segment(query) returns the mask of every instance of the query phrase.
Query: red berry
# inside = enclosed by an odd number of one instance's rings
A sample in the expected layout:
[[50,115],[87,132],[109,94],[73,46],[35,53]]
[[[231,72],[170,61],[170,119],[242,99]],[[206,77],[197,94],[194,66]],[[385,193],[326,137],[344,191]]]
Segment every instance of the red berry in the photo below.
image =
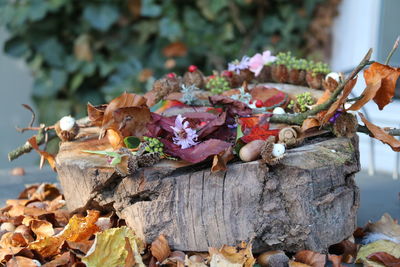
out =
[[209,80],[213,79],[217,76],[213,75],[210,75],[209,78]]
[[233,75],[234,74],[230,71],[225,70],[224,72],[223,70],[222,76],[228,77],[232,77]]
[[250,99],[249,104],[253,104],[253,100],[251,100]]
[[258,108],[264,107],[263,106],[263,102],[260,100],[256,100],[255,106]]
[[175,78],[176,76],[176,74],[174,73],[168,73],[167,76],[169,78]]
[[197,66],[193,65],[191,65],[188,67],[188,71],[191,72],[193,72],[197,70],[198,69]]

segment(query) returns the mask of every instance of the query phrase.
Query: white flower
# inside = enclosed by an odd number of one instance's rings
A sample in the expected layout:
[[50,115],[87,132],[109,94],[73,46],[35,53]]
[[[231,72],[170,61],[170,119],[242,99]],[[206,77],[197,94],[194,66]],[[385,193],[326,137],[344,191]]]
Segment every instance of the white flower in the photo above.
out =
[[197,144],[197,140],[198,136],[195,130],[194,130],[189,127],[189,123],[188,121],[182,122],[186,119],[179,114],[176,118],[175,123],[175,127],[171,126],[171,127],[174,131],[174,135],[173,140],[174,144],[181,146],[182,150],[188,148]]

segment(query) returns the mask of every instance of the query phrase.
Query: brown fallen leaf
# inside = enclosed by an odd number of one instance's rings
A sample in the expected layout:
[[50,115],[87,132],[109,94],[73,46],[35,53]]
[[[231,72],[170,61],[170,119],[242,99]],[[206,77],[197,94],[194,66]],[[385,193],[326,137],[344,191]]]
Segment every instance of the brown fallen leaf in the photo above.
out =
[[399,267],[400,265],[400,258],[395,257],[392,255],[388,253],[384,252],[377,252],[368,256],[367,259],[383,264],[384,266],[391,267]]
[[297,261],[306,264],[307,264],[313,267],[324,267],[326,262],[326,255],[318,253],[313,251],[308,250],[304,250],[296,253],[294,257],[296,262]]
[[234,148],[230,147],[229,148],[222,152],[216,155],[214,155],[211,170],[212,174],[213,173],[220,171],[225,171],[227,170],[227,166],[226,166],[229,161],[234,158],[233,149]]
[[69,252],[65,252],[58,256],[57,256],[52,260],[41,266],[46,267],[51,267],[64,266],[68,266],[72,265],[75,261],[74,256],[71,252],[67,251]]
[[329,90],[325,90],[323,95],[319,98],[318,99],[316,103],[314,104],[317,105],[321,104],[327,101],[330,97],[332,93]]
[[182,42],[178,41],[170,44],[163,48],[162,52],[165,57],[182,57],[186,55],[188,50],[186,45]]
[[0,245],[2,248],[19,247],[24,247],[28,245],[28,239],[27,241],[21,233],[6,232],[8,233],[3,234],[0,240]]
[[94,240],[86,240],[84,241],[75,242],[71,241],[65,241],[69,248],[76,251],[77,249],[85,255],[89,251],[93,244]]
[[364,71],[364,77],[368,88],[373,83],[378,84],[377,80],[380,80],[380,86],[376,91],[374,95],[372,94],[367,97],[373,97],[373,99],[378,106],[381,111],[386,105],[390,103],[395,93],[396,83],[400,75],[400,68],[393,68],[387,65],[385,65],[375,62],[369,68]]
[[32,259],[20,256],[17,256],[8,261],[6,266],[9,267],[35,267],[39,266],[40,262],[37,261]]
[[151,250],[152,255],[156,258],[159,263],[163,262],[171,253],[171,251],[167,240],[164,235],[160,235],[157,239],[152,242],[150,250]]
[[400,141],[394,137],[390,135],[381,128],[368,121],[363,114],[359,112],[358,114],[365,125],[371,133],[371,136],[383,142],[384,143],[389,145],[394,151],[399,152],[400,150]]
[[340,255],[342,258],[342,262],[347,263],[353,263],[357,255],[358,247],[358,245],[354,243],[349,240],[344,240],[339,243],[330,246],[329,249],[329,253],[332,255]]
[[88,103],[87,106],[87,113],[90,120],[95,126],[100,126],[102,125],[104,113],[107,107],[105,104],[97,106],[93,106],[92,104]]
[[10,260],[13,257],[18,256],[22,256],[28,258],[34,258],[34,255],[31,250],[28,249],[23,247],[11,247],[9,248],[0,248],[0,262],[6,261],[6,262]]
[[125,107],[117,109],[113,112],[114,124],[110,125],[109,129],[111,128],[117,130],[121,133],[123,137],[132,136],[140,137],[148,131],[146,125],[151,121],[151,115],[150,110],[146,107]]
[[134,267],[136,263],[135,256],[132,247],[130,243],[130,241],[128,237],[125,237],[125,248],[127,252],[128,252],[125,260],[125,264],[124,267]]
[[35,150],[42,156],[46,159],[53,170],[54,171],[56,171],[55,156],[45,151],[40,149],[37,143],[35,135],[29,139],[28,138],[28,142],[32,147]]
[[368,223],[365,228],[365,231],[384,234],[384,235],[400,240],[400,226],[397,221],[392,218],[388,213],[385,213],[381,218],[380,220],[374,223]]
[[345,102],[348,96],[349,96],[357,81],[357,77],[348,82],[345,86],[342,93],[338,98],[329,108],[326,113],[321,122],[322,125],[325,125],[329,120],[335,113]]
[[332,267],[341,267],[344,266],[340,263],[342,263],[342,256],[332,254],[328,254],[328,260],[332,262]]
[[[382,78],[378,75],[372,75],[368,80],[367,85],[362,94],[361,95],[362,97],[355,102],[348,110],[351,110],[356,111],[363,107],[365,104],[375,97],[377,93],[381,86]],[[368,76],[367,71],[367,69],[364,73],[364,77]],[[367,77],[366,80],[367,82]]]
[[224,245],[221,249],[209,248],[209,250],[211,261],[211,266],[217,262],[224,261],[226,265],[220,265],[223,266],[239,266],[250,267],[255,264],[256,260],[253,256],[252,252],[252,248],[251,244],[247,244],[246,242],[242,242],[236,247]]
[[302,132],[305,132],[312,129],[316,128],[320,126],[320,122],[315,118],[306,118],[308,119],[304,120],[301,128]]
[[53,226],[50,222],[42,220],[38,220],[34,219],[35,220],[31,220],[29,223],[31,230],[35,233],[37,240],[54,235],[54,231]]
[[289,267],[311,267],[310,265],[295,261],[291,261],[293,260],[289,261]]

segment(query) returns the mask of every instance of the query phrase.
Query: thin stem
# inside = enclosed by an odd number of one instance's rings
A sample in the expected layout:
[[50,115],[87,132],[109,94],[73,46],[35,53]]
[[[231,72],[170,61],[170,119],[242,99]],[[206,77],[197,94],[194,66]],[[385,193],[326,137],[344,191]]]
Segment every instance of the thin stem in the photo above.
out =
[[385,64],[386,65],[388,65],[390,60],[394,53],[397,49],[399,45],[400,41],[400,36],[398,36],[393,46],[391,51],[389,53],[386,59]]
[[315,115],[324,110],[326,110],[335,102],[337,98],[342,92],[348,82],[356,77],[357,74],[367,65],[371,64],[370,58],[372,53],[372,47],[367,53],[359,64],[343,82],[341,82],[332,94],[330,98],[323,103],[306,112],[297,114],[292,114],[274,115],[270,118],[270,122],[275,123],[283,123],[295,125],[302,125],[303,121],[309,117]]
[[[394,128],[386,128],[384,129],[389,135],[394,136],[400,136],[400,129]],[[368,128],[366,126],[358,125],[357,132],[363,133],[371,136],[372,134]]]

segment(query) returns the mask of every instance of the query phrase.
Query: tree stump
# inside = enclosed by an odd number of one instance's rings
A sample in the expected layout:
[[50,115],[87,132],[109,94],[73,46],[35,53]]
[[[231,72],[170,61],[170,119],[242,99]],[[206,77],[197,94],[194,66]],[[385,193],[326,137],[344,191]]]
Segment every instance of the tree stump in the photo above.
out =
[[151,242],[160,234],[166,235],[172,249],[187,251],[207,251],[209,247],[219,247],[224,244],[234,245],[241,241],[252,241],[254,251],[277,249],[294,252],[303,249],[325,251],[331,245],[351,236],[356,226],[356,215],[359,204],[359,192],[354,180],[355,173],[359,171],[358,136],[352,139],[340,138],[317,138],[307,144],[287,151],[287,155],[278,165],[269,168],[258,161],[250,162],[236,162],[229,164],[227,172],[210,173],[210,164],[191,166],[171,161],[163,161],[153,167],[141,169],[134,176],[121,177],[110,168],[103,156],[83,153],[83,149],[101,150],[108,146],[104,142],[93,139],[62,143],[56,159],[59,177],[69,210],[93,208],[114,211],[147,242]]

